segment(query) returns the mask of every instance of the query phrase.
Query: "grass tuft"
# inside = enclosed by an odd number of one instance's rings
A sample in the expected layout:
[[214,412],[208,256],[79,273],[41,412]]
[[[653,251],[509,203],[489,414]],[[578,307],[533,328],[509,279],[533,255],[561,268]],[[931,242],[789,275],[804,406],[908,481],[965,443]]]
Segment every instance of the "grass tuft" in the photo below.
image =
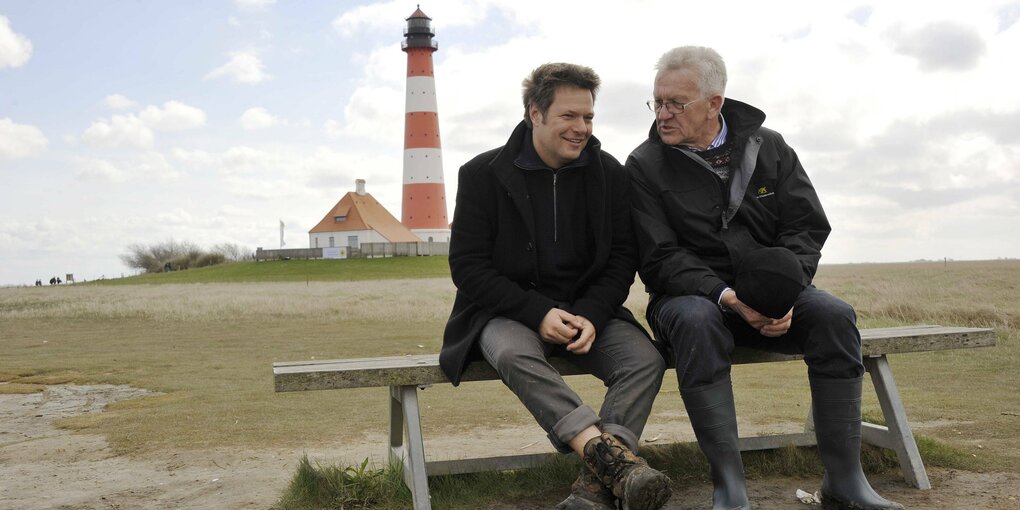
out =
[[[372,508],[384,509],[403,508],[410,503],[410,494],[403,484],[399,471],[393,468],[367,470],[368,458],[359,466],[312,466],[306,456],[301,459],[298,470],[276,510],[306,510]],[[428,478],[433,507],[454,510],[480,508],[496,503],[533,497],[552,492],[560,492],[565,496],[581,468],[580,460],[574,455],[562,455],[550,463],[522,470],[437,476]],[[781,476],[804,477],[821,476],[823,469],[816,448],[790,448],[742,453],[747,479]],[[711,483],[708,462],[695,443],[645,447],[641,453],[652,466],[667,474],[675,483]],[[893,452],[866,445],[862,450],[862,464],[867,474],[883,473],[899,468]]]
[[439,476],[430,478],[430,489],[433,505],[438,508],[459,509],[474,509],[482,507],[488,503],[516,500],[552,491],[561,491],[565,495],[572,481],[577,478],[581,464],[575,455],[557,457],[553,462],[533,468],[511,471],[474,473],[468,474]]
[[369,460],[365,459],[360,465],[346,466],[324,466],[318,463],[313,465],[306,455],[301,458],[295,474],[280,500],[274,508],[280,510],[347,510],[363,508],[406,508],[410,500],[410,494],[402,483],[401,474],[397,468],[375,469],[368,469]]
[[915,440],[925,465],[929,467],[939,467],[980,472],[988,467],[988,459],[979,459],[973,455],[936,439],[915,434]]
[[[400,468],[368,469],[368,458],[359,465],[313,465],[305,455],[300,461],[296,473],[274,510],[342,510],[368,508],[388,510],[408,507],[411,502],[410,492],[403,483]],[[430,477],[429,482],[432,505],[437,508],[452,509],[470,509],[489,503],[531,496],[549,490],[564,490],[577,475],[581,465],[574,457],[564,456],[551,463],[535,468],[515,471],[489,472]]]

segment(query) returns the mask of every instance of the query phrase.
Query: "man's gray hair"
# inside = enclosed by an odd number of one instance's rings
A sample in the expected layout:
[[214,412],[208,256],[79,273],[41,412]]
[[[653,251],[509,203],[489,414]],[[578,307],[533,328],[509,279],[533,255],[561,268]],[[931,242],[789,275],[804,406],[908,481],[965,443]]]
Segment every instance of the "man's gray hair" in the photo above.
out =
[[701,93],[724,96],[727,80],[726,66],[721,56],[713,48],[698,46],[684,46],[671,49],[662,55],[655,66],[657,72],[656,81],[665,72],[680,70],[690,70],[695,72],[699,78],[696,83]]

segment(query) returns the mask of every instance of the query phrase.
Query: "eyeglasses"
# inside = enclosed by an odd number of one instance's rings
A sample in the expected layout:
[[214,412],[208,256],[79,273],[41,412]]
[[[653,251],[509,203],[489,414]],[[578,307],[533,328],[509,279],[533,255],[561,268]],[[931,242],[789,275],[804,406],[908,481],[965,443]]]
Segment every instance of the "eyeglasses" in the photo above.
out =
[[689,105],[701,100],[707,99],[705,96],[686,103],[680,103],[674,100],[663,101],[661,100],[652,100],[645,102],[648,109],[654,113],[658,114],[660,110],[664,107],[666,108],[667,112],[673,115],[683,114]]

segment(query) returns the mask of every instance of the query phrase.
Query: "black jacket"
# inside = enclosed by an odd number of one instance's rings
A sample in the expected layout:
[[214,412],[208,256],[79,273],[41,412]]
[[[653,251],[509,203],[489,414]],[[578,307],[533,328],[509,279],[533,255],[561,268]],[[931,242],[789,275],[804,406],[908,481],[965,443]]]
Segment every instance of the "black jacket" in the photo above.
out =
[[[474,346],[483,328],[492,317],[501,316],[520,322],[536,331],[549,310],[562,304],[535,291],[541,280],[535,246],[535,229],[533,211],[522,170],[514,165],[528,129],[521,121],[505,146],[481,154],[461,167],[451,236],[449,260],[452,278],[457,290],[453,309],[445,329],[439,364],[451,382],[458,385],[467,361],[477,356]],[[598,335],[612,318],[621,318],[638,325],[633,316],[623,305],[634,279],[637,261],[631,223],[629,199],[630,180],[617,159],[601,150],[599,141],[592,136],[585,150],[589,152],[588,165],[582,169],[587,213],[586,244],[595,248],[589,255],[588,268],[573,287],[565,310],[583,316],[592,322]]]
[[762,127],[765,113],[737,100],[726,99],[721,112],[727,123],[729,137],[736,137],[735,162],[729,186],[725,186],[708,164],[693,152],[663,144],[653,124],[648,139],[632,152],[626,164],[633,181],[634,225],[639,244],[640,276],[651,293],[671,295],[703,295],[716,301],[723,289],[733,283],[733,274],[742,254],[760,246],[779,246],[787,248],[797,255],[803,270],[803,284],[810,284],[816,271],[821,249],[831,229],[816,193],[796,154],[777,132]]

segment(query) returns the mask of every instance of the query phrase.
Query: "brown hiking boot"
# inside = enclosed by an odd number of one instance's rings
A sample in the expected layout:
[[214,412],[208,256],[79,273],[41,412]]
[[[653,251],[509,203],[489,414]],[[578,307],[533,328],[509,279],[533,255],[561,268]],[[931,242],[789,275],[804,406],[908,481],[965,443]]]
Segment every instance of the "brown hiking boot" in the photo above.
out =
[[613,493],[584,465],[579,476],[573,483],[571,487],[571,493],[566,499],[555,506],[553,510],[617,510],[616,498]]
[[651,467],[642,459],[632,452],[611,434],[603,432],[601,436],[589,440],[585,446],[583,459],[585,464],[605,486],[609,487],[614,495],[622,502],[624,510],[659,510],[670,497],[671,491],[668,477]]

